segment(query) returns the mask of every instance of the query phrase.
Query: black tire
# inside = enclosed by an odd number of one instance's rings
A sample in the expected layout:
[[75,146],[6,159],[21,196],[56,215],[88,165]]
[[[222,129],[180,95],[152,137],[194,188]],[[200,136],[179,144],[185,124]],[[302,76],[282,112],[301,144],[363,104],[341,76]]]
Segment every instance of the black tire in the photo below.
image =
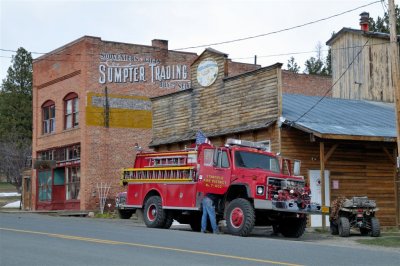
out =
[[151,196],[151,197],[147,199],[146,203],[145,203],[143,216],[145,225],[150,228],[162,228],[165,224],[166,214],[164,210],[162,208],[162,202],[160,197],[158,196]]
[[334,222],[330,222],[330,231],[332,235],[338,235],[339,233],[338,224]]
[[255,222],[255,214],[254,209],[251,203],[247,200],[242,198],[238,198],[230,202],[227,208],[226,213],[226,222],[229,233],[240,236],[248,236],[254,228]]
[[132,215],[135,212],[131,210],[124,210],[118,209],[118,215],[120,219],[130,219]]
[[166,214],[166,216],[163,227],[165,229],[169,229],[172,225],[173,221],[173,217],[171,212],[169,211],[167,211]]
[[300,218],[289,218],[282,221],[279,227],[280,232],[283,236],[291,238],[298,238],[302,236],[304,234],[307,223],[307,216]]
[[350,223],[348,218],[346,217],[339,217],[339,225],[338,223],[339,235],[342,237],[348,237],[350,234]]
[[380,225],[379,221],[376,217],[372,217],[370,221],[371,225],[371,229],[370,234],[371,237],[379,237],[380,235]]

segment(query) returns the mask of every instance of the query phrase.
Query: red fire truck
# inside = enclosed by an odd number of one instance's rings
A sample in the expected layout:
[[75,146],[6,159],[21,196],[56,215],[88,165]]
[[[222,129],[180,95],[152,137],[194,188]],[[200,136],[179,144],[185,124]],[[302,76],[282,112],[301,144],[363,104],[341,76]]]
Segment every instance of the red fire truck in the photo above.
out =
[[[200,231],[201,223],[201,201],[206,193],[211,193],[221,196],[216,205],[217,221],[225,219],[228,232],[234,235],[246,236],[250,234],[254,226],[272,225],[275,232],[279,232],[286,237],[300,237],[304,232],[307,221],[307,213],[320,213],[321,207],[317,204],[311,203],[311,193],[303,177],[298,176],[300,162],[281,158],[272,153],[266,151],[266,146],[256,142],[233,139],[228,139],[226,144],[220,148],[207,144],[202,144],[192,150],[157,152],[141,152],[137,154],[133,168],[122,169],[121,184],[127,187],[127,192],[117,194],[116,202],[117,208],[121,218],[129,219],[136,210],[142,211],[144,221],[147,227],[160,228],[170,228],[174,219],[182,224],[189,224],[193,230]],[[297,172],[293,173],[292,165]]]

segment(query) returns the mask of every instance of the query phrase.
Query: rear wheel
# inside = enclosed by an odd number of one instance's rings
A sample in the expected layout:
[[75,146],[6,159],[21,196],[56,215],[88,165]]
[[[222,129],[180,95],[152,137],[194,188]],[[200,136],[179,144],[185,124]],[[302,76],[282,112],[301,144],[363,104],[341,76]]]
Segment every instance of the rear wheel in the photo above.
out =
[[380,235],[380,225],[379,221],[376,217],[372,217],[370,221],[371,225],[371,227],[370,236],[375,237],[379,237]]
[[283,220],[279,227],[281,234],[286,237],[294,238],[298,238],[302,236],[305,230],[307,223],[307,217],[304,217],[300,218],[290,218]]
[[255,217],[254,208],[248,200],[242,198],[238,198],[229,203],[226,213],[226,222],[228,230],[231,234],[241,236],[248,236],[254,228],[255,221]]
[[148,198],[145,204],[144,211],[144,221],[147,227],[154,228],[162,228],[165,224],[165,220],[166,214],[164,210],[162,208],[162,202],[160,197],[158,196],[150,196],[152,197]]
[[118,209],[118,215],[120,219],[130,219],[132,215],[135,212],[132,210],[124,210]]
[[342,237],[348,237],[350,234],[350,226],[349,219],[346,217],[340,217],[339,219],[339,223],[338,227],[339,231],[339,235]]

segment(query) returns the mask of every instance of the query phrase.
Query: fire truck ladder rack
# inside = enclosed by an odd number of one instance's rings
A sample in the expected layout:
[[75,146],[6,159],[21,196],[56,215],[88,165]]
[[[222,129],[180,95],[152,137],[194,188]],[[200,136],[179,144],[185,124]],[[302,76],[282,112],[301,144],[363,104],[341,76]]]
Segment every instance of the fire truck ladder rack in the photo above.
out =
[[178,166],[183,166],[187,164],[187,156],[166,156],[162,157],[153,157],[145,158],[149,160],[149,165],[144,167],[159,167]]
[[196,175],[194,170],[195,166],[182,166],[178,167],[177,166],[173,167],[159,167],[137,168],[129,168],[123,169],[121,180],[122,184],[130,182],[137,182],[141,183],[146,182],[152,183],[153,182],[191,182],[195,181]]

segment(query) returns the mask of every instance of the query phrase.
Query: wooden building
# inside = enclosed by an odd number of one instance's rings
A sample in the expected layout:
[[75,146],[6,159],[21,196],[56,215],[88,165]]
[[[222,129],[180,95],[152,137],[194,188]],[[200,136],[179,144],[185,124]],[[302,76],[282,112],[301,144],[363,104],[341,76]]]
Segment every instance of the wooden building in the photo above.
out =
[[[348,99],[363,99],[375,101],[394,102],[394,91],[392,77],[392,67],[388,59],[390,58],[390,35],[385,33],[366,31],[348,28],[342,28],[339,32],[334,35],[325,43],[331,47],[332,55],[332,79],[338,83],[333,87],[333,97]],[[349,70],[344,72],[348,66]]]
[[328,201],[340,195],[347,196],[366,195],[376,200],[380,208],[378,216],[383,226],[395,226],[399,224],[399,198],[396,188],[394,107],[390,104],[352,100],[327,98],[321,101],[319,97],[283,93],[281,64],[277,64],[234,76],[228,76],[229,68],[227,55],[211,49],[207,49],[191,64],[191,89],[163,96],[152,98],[153,114],[153,139],[150,146],[158,150],[172,150],[181,149],[195,142],[195,133],[201,129],[214,145],[222,145],[230,137],[262,142],[270,145],[271,151],[302,160],[302,173],[310,183],[316,183],[316,194],[318,194],[318,187],[321,170],[325,170],[329,196]]

